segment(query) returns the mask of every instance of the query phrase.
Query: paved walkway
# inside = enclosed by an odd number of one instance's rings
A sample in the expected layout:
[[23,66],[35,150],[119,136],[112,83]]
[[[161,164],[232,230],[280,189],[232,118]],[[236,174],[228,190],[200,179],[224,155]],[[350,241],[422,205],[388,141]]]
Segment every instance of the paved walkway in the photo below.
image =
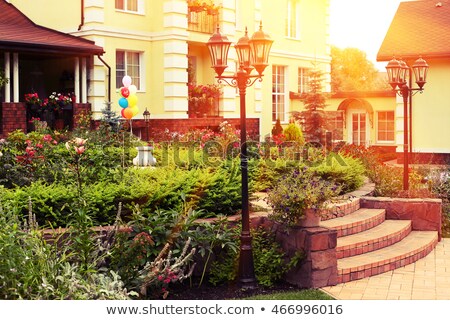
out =
[[330,287],[321,288],[322,290],[338,299],[347,300],[422,300],[450,300],[450,238],[446,238],[441,240],[433,251],[424,258],[414,263],[398,269],[378,275],[363,279],[345,283]]

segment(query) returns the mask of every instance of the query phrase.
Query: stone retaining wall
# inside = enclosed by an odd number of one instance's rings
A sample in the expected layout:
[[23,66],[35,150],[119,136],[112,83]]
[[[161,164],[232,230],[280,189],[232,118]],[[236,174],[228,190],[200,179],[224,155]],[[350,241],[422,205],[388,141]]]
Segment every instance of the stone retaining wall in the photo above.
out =
[[398,198],[373,197],[362,197],[360,201],[361,208],[386,209],[386,219],[397,220],[412,220],[412,229],[422,231],[438,231],[439,241],[441,240],[442,233],[441,229],[442,225],[442,199]]

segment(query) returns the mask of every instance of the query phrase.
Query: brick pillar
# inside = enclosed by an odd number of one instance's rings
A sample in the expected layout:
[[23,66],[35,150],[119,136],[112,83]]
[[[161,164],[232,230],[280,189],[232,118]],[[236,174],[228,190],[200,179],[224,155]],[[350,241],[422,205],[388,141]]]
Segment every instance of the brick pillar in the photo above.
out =
[[85,115],[90,114],[91,110],[91,104],[89,103],[74,103],[73,108],[73,128],[75,128],[79,127],[79,117]]
[[286,281],[301,288],[316,288],[333,285],[337,284],[337,260],[336,251],[337,231],[321,227],[308,228],[294,227],[286,231],[280,228],[277,232],[277,241],[279,241],[289,258],[294,256],[299,251],[304,252],[304,259],[295,267],[288,272],[285,277]]
[[24,104],[20,102],[15,103],[11,103],[3,102],[1,109],[1,122],[2,130],[0,133],[1,136],[6,137],[8,133],[13,131],[19,129],[25,132],[27,131],[26,108]]

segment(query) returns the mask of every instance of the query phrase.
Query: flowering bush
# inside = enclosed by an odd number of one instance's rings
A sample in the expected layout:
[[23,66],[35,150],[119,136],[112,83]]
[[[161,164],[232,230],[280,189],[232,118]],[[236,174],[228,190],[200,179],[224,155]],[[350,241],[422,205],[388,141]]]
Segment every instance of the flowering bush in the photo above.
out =
[[219,98],[222,93],[221,87],[219,85],[211,84],[206,85],[188,84],[188,92],[189,110],[192,112],[202,114],[207,114],[210,109],[214,106],[214,102]]
[[54,108],[52,109],[58,110],[62,108],[64,106],[68,105],[72,103],[72,96],[69,92],[69,94],[58,93],[54,92],[46,99],[44,99],[44,105],[45,105],[49,108]]
[[63,107],[72,103],[73,99],[72,94],[66,94],[53,92],[48,98],[41,99],[38,94],[39,93],[33,92],[35,93],[28,93],[24,95],[25,104],[32,109],[37,107],[42,110],[46,110],[47,109],[57,111]]
[[142,282],[140,289],[141,296],[146,296],[150,287],[157,297],[160,293],[164,299],[169,293],[168,288],[170,283],[180,282],[187,278],[189,278],[192,274],[195,264],[188,268],[189,264],[193,257],[196,251],[194,247],[188,252],[189,247],[191,242],[191,238],[188,238],[179,257],[174,257],[171,249],[170,251],[170,245],[167,243],[153,262],[147,263],[141,272],[140,279]]
[[216,15],[218,14],[221,7],[213,4],[210,0],[208,4],[204,1],[200,0],[189,0],[188,3],[188,7],[191,12],[202,12],[204,11],[211,15]]
[[38,93],[28,93],[24,95],[26,105],[40,105],[42,104],[42,100],[39,97]]
[[327,202],[339,194],[341,187],[334,182],[323,180],[306,167],[294,170],[281,178],[273,189],[269,191],[266,200],[271,207],[273,211],[271,215],[272,219],[283,224],[292,225],[296,224],[298,220],[304,216],[306,209],[317,209],[318,212],[326,207]]

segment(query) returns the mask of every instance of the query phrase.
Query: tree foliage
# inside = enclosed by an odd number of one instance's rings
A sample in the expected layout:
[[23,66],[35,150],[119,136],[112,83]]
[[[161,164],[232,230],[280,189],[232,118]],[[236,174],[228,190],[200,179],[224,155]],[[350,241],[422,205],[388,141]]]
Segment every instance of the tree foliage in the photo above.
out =
[[331,88],[332,92],[364,91],[381,90],[389,89],[387,82],[379,79],[379,74],[373,63],[367,59],[366,53],[356,48],[348,48],[342,49],[332,46],[331,51],[331,55],[332,59],[331,64]]
[[298,112],[293,112],[293,117],[303,123],[303,131],[306,142],[317,143],[323,143],[324,136],[326,125],[326,114],[324,110],[326,106],[326,96],[322,91],[323,72],[314,68],[309,72],[309,91],[302,94],[301,99],[304,105],[304,111]]

